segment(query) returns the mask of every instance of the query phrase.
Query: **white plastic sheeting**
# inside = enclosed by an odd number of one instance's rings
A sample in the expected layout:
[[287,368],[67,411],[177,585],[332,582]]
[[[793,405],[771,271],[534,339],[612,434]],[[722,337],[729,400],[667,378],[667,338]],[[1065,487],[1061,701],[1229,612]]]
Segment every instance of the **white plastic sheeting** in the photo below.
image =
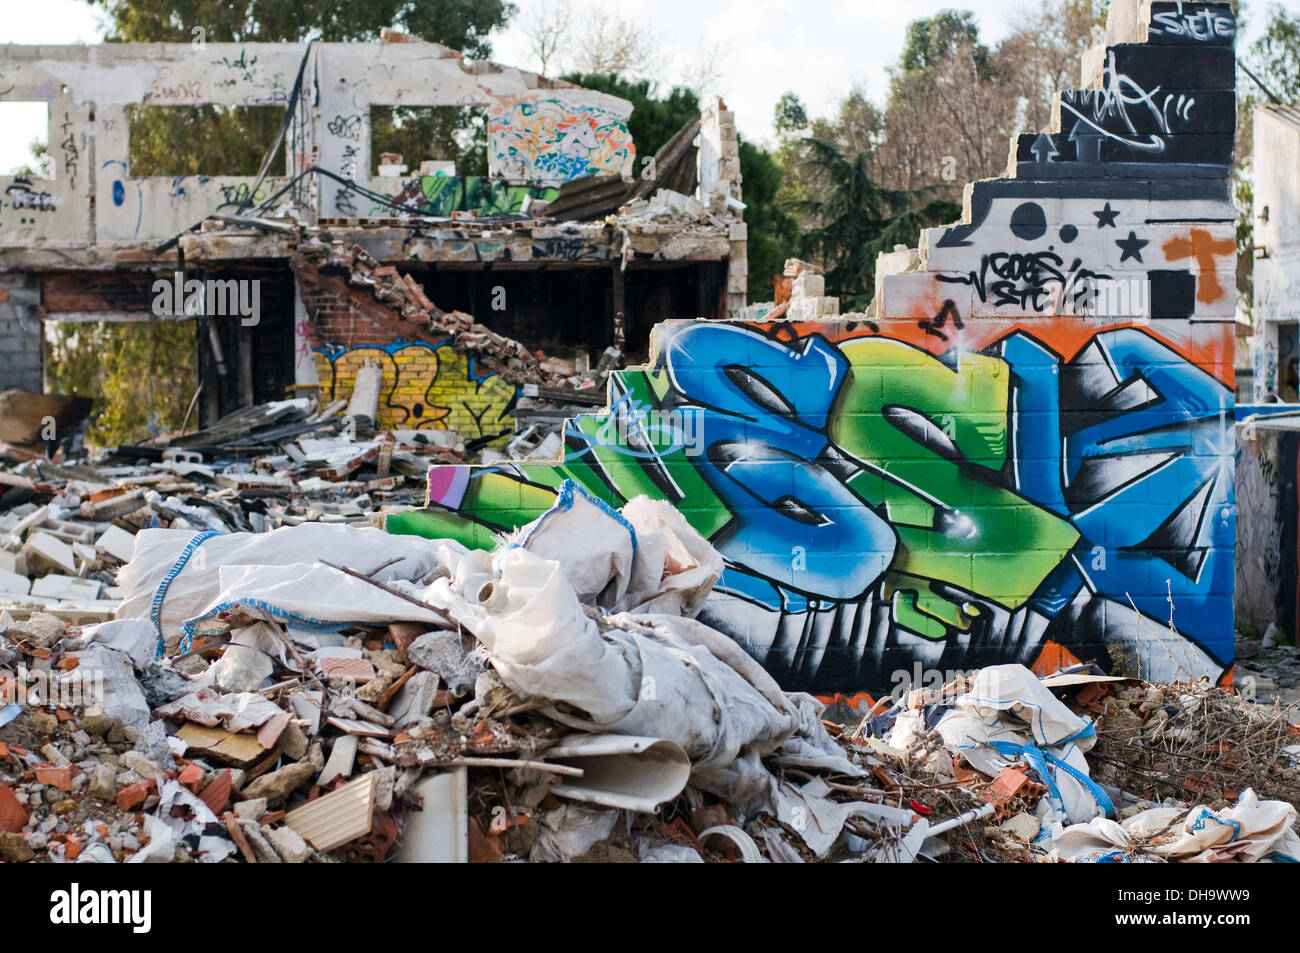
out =
[[[1213,811],[1201,804],[1191,809],[1152,808],[1120,822],[1102,818],[1068,828],[1052,841],[1053,854],[1062,860],[1078,862],[1110,862],[1127,860],[1181,862],[1256,862],[1269,859],[1300,863],[1300,840],[1292,829],[1298,813],[1292,804],[1272,800],[1260,801],[1252,789],[1246,789],[1230,809]],[[1149,846],[1153,834],[1165,839]]]
[[[1102,789],[1088,778],[1089,767],[1083,753],[1095,744],[1095,729],[1089,721],[1074,714],[1030,670],[1018,664],[990,666],[977,672],[967,692],[953,700],[951,709],[934,726],[948,748],[958,750],[976,770],[994,777],[1005,767],[1020,762],[1028,764],[1050,791],[1039,803],[1038,814],[1043,825],[1040,840],[1047,840],[1071,823],[1082,823],[1107,812],[1111,807]],[[886,741],[891,747],[907,749],[924,729],[923,712],[913,710],[900,714]]]
[[[545,713],[565,725],[587,731],[652,736],[680,744],[692,762],[692,784],[733,802],[772,801],[775,781],[759,758],[785,753],[804,764],[861,774],[826,733],[820,721],[820,706],[808,696],[784,693],[770,675],[732,639],[691,618],[661,613],[619,612],[610,616],[583,602],[578,593],[617,610],[635,598],[639,604],[697,604],[721,573],[721,561],[706,541],[683,520],[670,520],[666,510],[635,499],[618,514],[566,481],[556,506],[517,533],[518,544],[490,553],[464,555],[448,579],[435,582],[426,598],[438,604],[452,604],[451,613],[484,644],[500,677],[516,694],[580,709],[587,717],[576,717],[552,707]],[[671,535],[672,543],[651,545],[646,540]],[[532,550],[534,546],[563,558],[547,559]]]
[[[119,578],[126,595],[119,616],[151,619],[171,649],[182,643],[182,636],[227,626],[215,617],[237,608],[245,628],[251,619],[286,626],[292,634],[403,620],[450,626],[446,616],[322,564],[323,559],[356,570],[441,610],[480,640],[501,680],[523,698],[544,702],[547,716],[583,732],[646,736],[678,744],[690,759],[690,784],[726,799],[741,818],[757,810],[813,812],[829,820],[822,836],[838,837],[830,799],[807,791],[800,797],[778,796],[777,781],[763,760],[860,776],[862,769],[847,759],[820,723],[821,705],[805,694],[789,694],[733,640],[693,619],[724,568],[720,554],[670,505],[640,497],[616,512],[567,481],[554,507],[489,554],[452,543],[347,526],[308,524],[267,533],[221,536],[154,530],[138,534],[133,560]],[[189,694],[160,711],[230,728],[258,723],[257,704],[241,695]],[[265,627],[258,624],[248,647],[268,651]]]

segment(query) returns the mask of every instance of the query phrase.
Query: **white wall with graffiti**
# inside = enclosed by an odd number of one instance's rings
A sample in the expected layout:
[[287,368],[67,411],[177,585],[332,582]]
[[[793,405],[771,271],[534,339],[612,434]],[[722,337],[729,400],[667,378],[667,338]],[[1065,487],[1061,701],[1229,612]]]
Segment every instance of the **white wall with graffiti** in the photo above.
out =
[[1254,335],[1252,353],[1254,365],[1254,401],[1300,403],[1300,197],[1300,107],[1261,106],[1255,111],[1253,142],[1254,182]]
[[[0,176],[0,247],[76,247],[163,242],[212,214],[266,201],[314,167],[326,171],[300,180],[316,190],[316,212],[323,217],[394,217],[427,209],[420,181],[371,176],[370,111],[372,106],[473,106],[485,109],[489,119],[488,182],[474,185],[481,192],[500,185],[549,189],[573,178],[594,173],[631,174],[635,153],[627,127],[632,105],[623,99],[551,82],[529,72],[466,59],[437,43],[407,42],[363,44],[116,44],[51,47],[0,45],[0,102],[45,102],[49,110],[49,158],[35,176]],[[283,155],[259,184],[254,176],[134,176],[130,167],[129,112],[132,106],[196,106],[209,104],[289,109],[293,115]],[[354,182],[378,198],[349,187],[339,179]],[[387,203],[406,193],[417,201]]]

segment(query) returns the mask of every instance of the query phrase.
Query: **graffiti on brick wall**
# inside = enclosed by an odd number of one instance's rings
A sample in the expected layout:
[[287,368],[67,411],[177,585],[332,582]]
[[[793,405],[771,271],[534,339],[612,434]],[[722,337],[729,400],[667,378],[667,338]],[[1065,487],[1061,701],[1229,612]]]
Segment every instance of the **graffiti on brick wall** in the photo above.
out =
[[[728,568],[707,613],[789,684],[841,689],[880,684],[883,675],[919,656],[966,666],[1002,659],[1019,644],[1028,662],[1048,639],[1068,645],[1100,644],[1108,606],[1130,606],[1161,627],[1172,609],[1178,631],[1218,660],[1231,658],[1231,627],[1219,629],[1223,609],[1231,616],[1232,481],[1222,462],[1231,460],[1232,426],[1226,387],[1144,329],[1102,331],[1067,356],[1020,329],[976,352],[922,347],[870,331],[835,341],[843,325],[794,336],[755,325],[701,323],[677,325],[652,368],[617,373],[615,413],[634,417],[611,426],[597,414],[571,421],[564,464],[435,469],[430,475],[430,502],[464,521],[434,511],[438,531],[481,546],[491,532],[528,522],[550,505],[560,481],[569,477],[615,506],[640,493],[672,501],[725,556]],[[696,411],[691,433],[639,426],[645,415],[667,409]],[[599,438],[604,432],[651,434],[640,446]]]
[[513,431],[511,411],[517,398],[516,388],[495,374],[481,375],[476,372],[472,358],[449,345],[399,341],[386,346],[336,347],[316,347],[312,351],[321,385],[321,397],[326,402],[350,397],[358,369],[368,360],[378,362],[382,374],[377,426],[388,429],[436,429],[456,431],[465,441],[497,436]]
[[[412,214],[447,218],[454,212],[472,211],[478,217],[518,213],[523,209],[527,200],[552,201],[558,194],[558,189],[553,187],[510,185],[502,181],[478,176],[465,177],[438,175],[416,176],[404,183],[392,201],[410,210]],[[381,217],[393,214],[392,206],[376,203],[371,210],[371,215]]]
[[530,94],[495,99],[488,112],[488,157],[491,174],[512,180],[556,184],[591,174],[631,175],[635,158],[635,147],[627,126],[627,115],[590,100],[598,97]]

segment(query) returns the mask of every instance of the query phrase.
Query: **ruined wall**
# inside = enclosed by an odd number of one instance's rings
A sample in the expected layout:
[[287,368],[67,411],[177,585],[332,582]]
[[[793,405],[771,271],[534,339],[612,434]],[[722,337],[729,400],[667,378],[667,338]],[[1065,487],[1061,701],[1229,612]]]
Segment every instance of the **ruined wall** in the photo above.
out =
[[1061,94],[1055,132],[1020,137],[1012,156],[1014,176],[968,186],[964,222],[926,231],[911,271],[886,275],[871,315],[795,323],[675,322],[659,327],[649,365],[615,375],[609,414],[574,420],[563,463],[431,470],[429,509],[389,518],[390,531],[448,535],[482,546],[494,531],[524,523],[549,506],[565,477],[614,505],[640,493],[671,500],[726,556],[728,570],[704,612],[705,620],[734,636],[789,687],[830,690],[882,689],[920,668],[951,672],[999,661],[1050,662],[1079,658],[1157,678],[1222,675],[1233,655],[1233,213],[1228,180],[1234,118],[1233,17],[1227,4],[1154,3],[1149,30],[1112,24],[1108,47],[1089,56],[1091,88]]
[[[488,62],[472,62],[437,44],[406,42],[304,44],[109,44],[94,46],[0,46],[0,102],[48,102],[51,163],[46,177],[0,176],[0,248],[76,247],[165,241],[216,211],[235,209],[248,197],[256,204],[279,192],[294,176],[314,164],[385,196],[399,196],[415,182],[412,211],[457,204],[440,182],[436,201],[424,201],[435,189],[420,181],[371,176],[370,108],[389,105],[479,107],[487,112],[493,129],[488,154],[489,174],[501,187],[458,183],[465,210],[480,204],[523,201],[505,186],[533,186],[543,198],[557,184],[589,173],[631,174],[634,152],[626,124],[632,105],[620,98],[571,87],[550,88],[548,79]],[[296,105],[284,158],[258,188],[252,176],[135,176],[130,168],[129,111],[132,105],[166,106],[229,105],[286,109],[305,57],[304,89]],[[405,214],[322,176],[315,204],[305,185],[303,199],[325,217],[393,217]],[[408,156],[408,164],[448,157]]]
[[37,275],[0,274],[0,391],[12,388],[40,393],[43,389],[42,328],[40,314],[40,283]]
[[1255,110],[1253,132],[1254,200],[1256,257],[1253,262],[1253,302],[1254,336],[1252,342],[1255,402],[1276,400],[1292,403],[1300,401],[1300,160],[1300,106],[1261,106]]
[[317,382],[323,403],[350,398],[358,369],[368,360],[380,364],[381,384],[377,423],[381,428],[454,430],[466,441],[514,430],[511,412],[517,398],[517,389],[498,375],[481,371],[472,357],[452,347],[445,337],[429,335],[377,302],[366,289],[350,287],[342,276],[322,274],[308,262],[294,261],[303,307],[294,335],[299,352],[298,383]]
[[1278,419],[1239,424],[1235,472],[1238,518],[1236,560],[1235,618],[1238,624],[1262,632],[1275,623],[1292,644],[1297,644],[1297,617],[1300,613],[1300,580],[1297,576],[1297,517],[1300,501],[1297,491],[1297,451],[1300,446],[1300,421]]

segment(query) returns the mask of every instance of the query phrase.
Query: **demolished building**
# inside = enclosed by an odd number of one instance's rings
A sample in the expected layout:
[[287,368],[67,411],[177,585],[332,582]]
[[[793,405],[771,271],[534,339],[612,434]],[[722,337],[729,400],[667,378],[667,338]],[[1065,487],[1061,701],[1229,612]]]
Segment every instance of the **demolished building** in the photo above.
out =
[[[1105,45],[1088,56],[1082,90],[1061,93],[1054,129],[1018,139],[1007,176],[968,187],[964,221],[925,232],[919,247],[885,257],[872,311],[845,315],[804,262],[788,262],[789,297],[755,320],[677,320],[658,327],[644,364],[610,372],[606,408],[576,416],[530,457],[478,466],[437,427],[346,437],[336,410],[303,397],[242,410],[163,446],[119,448],[92,467],[0,450],[23,464],[0,471],[0,559],[18,539],[25,569],[66,560],[79,579],[39,566],[40,581],[69,587],[116,572],[115,618],[100,624],[14,602],[0,609],[0,785],[0,859],[96,862],[459,860],[745,862],[968,860],[1243,862],[1298,859],[1296,708],[1264,708],[1232,690],[1233,328],[1230,192],[1234,18],[1228,4],[1114,2]],[[428,323],[508,383],[580,391],[565,369],[455,310],[447,311],[360,241],[326,243],[292,262],[301,287],[333,274],[337,293],[369,295],[374,321]],[[425,507],[360,505],[409,477],[427,481]],[[872,689],[842,722],[800,689]],[[375,402],[386,372],[364,363],[342,399]],[[274,219],[243,215],[233,240],[273,241]],[[308,502],[321,490],[348,495],[347,504]],[[1145,112],[1116,90],[1142,89]]]

